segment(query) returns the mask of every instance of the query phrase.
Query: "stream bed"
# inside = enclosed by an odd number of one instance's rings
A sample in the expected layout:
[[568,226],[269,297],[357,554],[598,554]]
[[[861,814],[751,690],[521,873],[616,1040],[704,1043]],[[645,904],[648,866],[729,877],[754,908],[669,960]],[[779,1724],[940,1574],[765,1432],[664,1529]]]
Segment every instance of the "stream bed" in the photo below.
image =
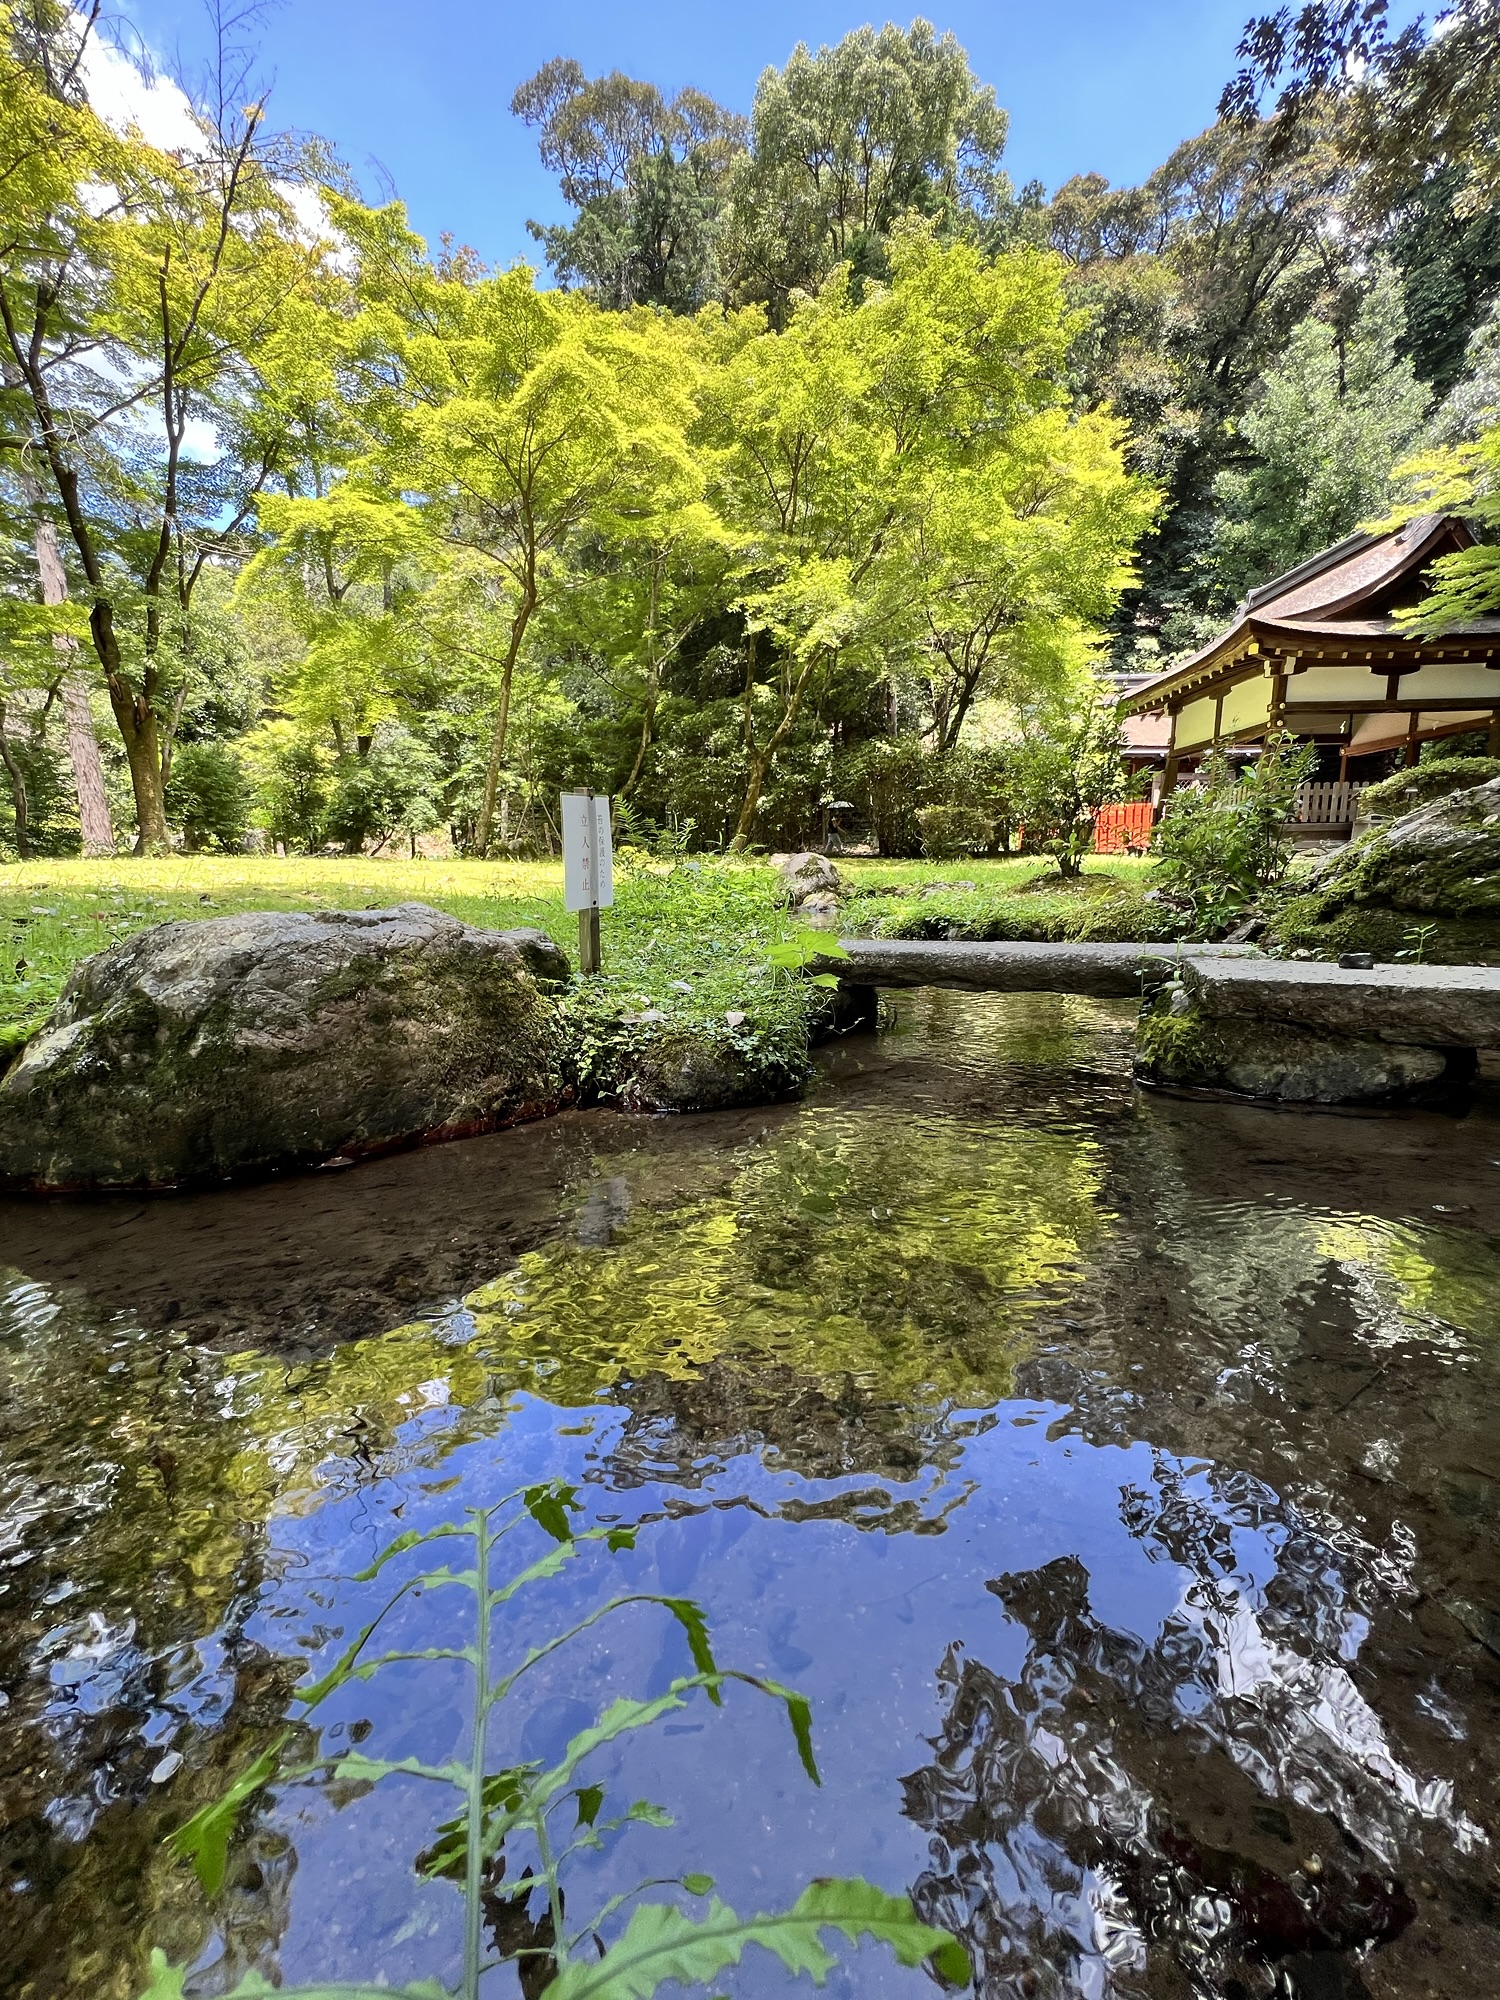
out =
[[[736,1909],[781,1907],[813,1876],[864,1874],[964,1939],[982,1999],[1484,2000],[1500,1986],[1500,1098],[1464,1117],[1304,1114],[1140,1094],[1128,1077],[1134,1009],[1123,1003],[927,992],[902,996],[890,1032],[830,1050],[804,1103],[672,1120],[590,1112],[339,1172],[179,1198],[0,1207],[0,1994],[20,2000],[135,2000],[154,1944],[211,1996],[253,1969],[272,1982],[457,1978],[461,1898],[413,1866],[454,1803],[416,1778],[270,1786],[243,1810],[213,1899],[163,1840],[278,1738],[300,1683],[328,1669],[399,1577],[358,1578],[388,1541],[551,1478],[577,1487],[580,1525],[642,1524],[633,1552],[598,1545],[506,1609],[499,1636],[514,1655],[626,1592],[696,1599],[720,1659],[808,1694],[821,1786],[804,1776],[780,1705],[737,1686],[605,1751],[596,1770],[612,1801],[653,1800],[675,1823],[608,1834],[577,1858],[568,1895],[585,1912],[644,1877],[705,1871]],[[682,1630],[658,1605],[634,1604],[537,1666],[495,1719],[494,1761],[549,1760],[614,1697],[656,1694],[692,1668]],[[323,1748],[439,1762],[466,1753],[467,1667],[433,1659],[393,1665],[322,1704]],[[464,1644],[468,1598],[450,1589],[404,1600],[387,1643],[412,1650]],[[845,1948],[826,1990],[849,2000],[933,1993],[933,1975]],[[792,1987],[773,1960],[750,1953],[722,1990],[768,1996]]]

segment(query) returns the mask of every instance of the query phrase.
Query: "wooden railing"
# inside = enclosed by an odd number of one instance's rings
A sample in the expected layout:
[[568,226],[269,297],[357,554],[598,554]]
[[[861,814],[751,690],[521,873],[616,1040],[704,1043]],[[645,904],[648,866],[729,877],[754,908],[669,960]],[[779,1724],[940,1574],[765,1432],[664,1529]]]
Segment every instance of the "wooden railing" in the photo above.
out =
[[1150,801],[1138,801],[1104,806],[1094,816],[1094,850],[1101,854],[1113,853],[1144,852],[1150,845],[1153,814]]
[[1350,781],[1317,781],[1302,784],[1297,791],[1293,812],[1289,824],[1314,827],[1349,826],[1356,816],[1358,796],[1363,788],[1361,784]]

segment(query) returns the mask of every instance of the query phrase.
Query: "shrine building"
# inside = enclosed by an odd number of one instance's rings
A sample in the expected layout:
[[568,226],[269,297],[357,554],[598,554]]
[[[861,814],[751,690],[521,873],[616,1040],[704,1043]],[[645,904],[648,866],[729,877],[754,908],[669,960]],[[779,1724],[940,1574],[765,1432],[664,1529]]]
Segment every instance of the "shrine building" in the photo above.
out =
[[1437,557],[1472,545],[1475,538],[1457,515],[1429,513],[1388,532],[1355,534],[1248,593],[1226,630],[1187,659],[1133,688],[1122,700],[1122,715],[1167,729],[1161,795],[1171,790],[1181,772],[1216,747],[1255,746],[1279,728],[1322,747],[1321,775],[1344,786],[1381,775],[1394,761],[1415,762],[1422,741],[1484,729],[1488,754],[1500,756],[1500,616],[1478,617],[1429,639],[1399,631],[1392,615],[1419,603],[1427,593],[1423,575]]

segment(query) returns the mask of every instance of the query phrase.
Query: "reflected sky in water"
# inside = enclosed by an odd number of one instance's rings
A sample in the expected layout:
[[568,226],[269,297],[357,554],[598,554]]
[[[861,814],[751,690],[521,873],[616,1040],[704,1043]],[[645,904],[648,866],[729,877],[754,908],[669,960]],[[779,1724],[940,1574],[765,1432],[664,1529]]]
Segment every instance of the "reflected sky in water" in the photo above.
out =
[[[932,994],[907,997],[892,1033],[835,1050],[807,1103],[714,1120],[577,1116],[328,1178],[174,1202],[0,1210],[6,1276],[0,1357],[3,1992],[129,2000],[153,1942],[198,1968],[190,1989],[212,1995],[250,1968],[277,1979],[456,1977],[459,1898],[412,1867],[449,1805],[417,1784],[280,1786],[242,1817],[224,1892],[210,1903],[161,1841],[276,1735],[300,1679],[330,1663],[387,1592],[352,1580],[387,1541],[547,1476],[576,1481],[589,1521],[645,1523],[634,1553],[591,1552],[507,1614],[501,1641],[516,1654],[623,1588],[697,1597],[723,1659],[809,1693],[823,1786],[803,1776],[779,1711],[740,1690],[604,1757],[599,1780],[675,1814],[579,1858],[570,1895],[581,1912],[646,1875],[706,1869],[731,1903],[771,1907],[818,1873],[864,1873],[963,1935],[990,1996],[1485,1995],[1495,1983],[1500,1503],[1500,1124],[1483,1105],[1468,1120],[1310,1116],[1137,1096],[1128,1080],[1129,1010],[1108,1003]],[[681,1632],[655,1608],[634,1607],[555,1659],[496,1725],[494,1763],[551,1755],[614,1695],[657,1693],[689,1665]],[[324,1745],[439,1760],[465,1752],[464,1669],[428,1661],[340,1691],[320,1712]],[[391,1619],[392,1646],[463,1643],[464,1600],[428,1591]],[[836,1994],[915,1995],[933,1980],[868,1952],[831,1976]],[[781,1969],[748,1960],[726,1991],[782,1992]]]

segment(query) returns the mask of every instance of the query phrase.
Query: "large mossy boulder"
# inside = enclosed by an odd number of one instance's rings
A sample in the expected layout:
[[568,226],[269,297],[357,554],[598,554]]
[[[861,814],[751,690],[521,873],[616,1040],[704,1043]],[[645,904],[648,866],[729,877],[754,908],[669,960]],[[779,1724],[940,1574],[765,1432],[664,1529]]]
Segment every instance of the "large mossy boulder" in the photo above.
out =
[[481,931],[422,904],[324,914],[256,913],[157,926],[77,966],[50,1022],[0,1080],[0,1183],[39,1190],[167,1187],[252,1176],[487,1129],[552,1108],[562,1092],[561,1031],[549,985],[570,976],[564,952],[538,931]]
[[1290,899],[1272,921],[1271,937],[1282,949],[1306,949],[1327,956],[1360,949],[1387,960],[1416,957],[1435,963],[1500,963],[1500,781],[1500,777],[1446,794],[1396,819],[1381,823],[1325,862],[1307,891]]

